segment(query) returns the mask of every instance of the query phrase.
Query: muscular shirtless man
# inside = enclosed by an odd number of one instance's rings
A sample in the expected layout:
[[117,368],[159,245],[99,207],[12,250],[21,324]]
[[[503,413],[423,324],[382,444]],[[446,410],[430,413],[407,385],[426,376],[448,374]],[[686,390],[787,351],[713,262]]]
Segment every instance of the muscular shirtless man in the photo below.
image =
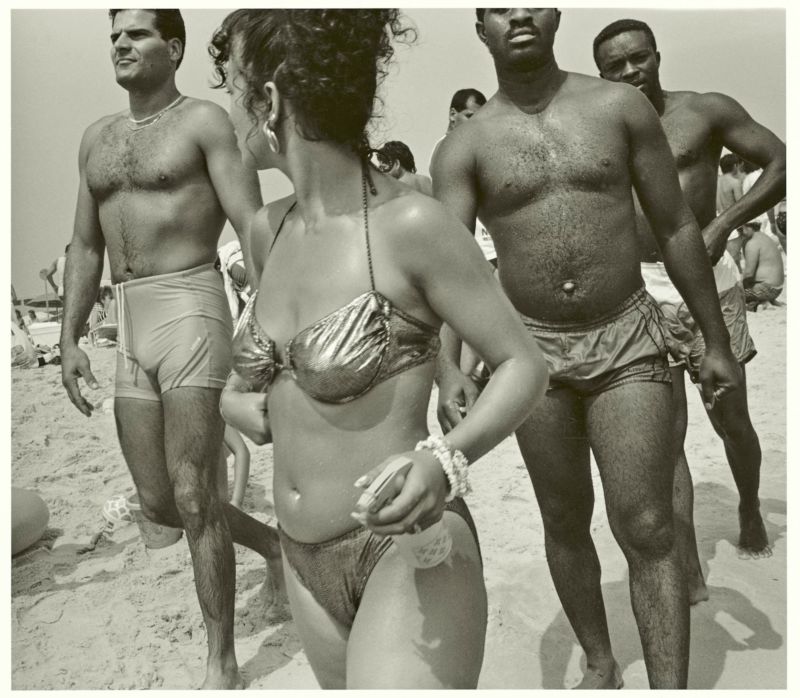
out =
[[80,392],[77,378],[82,377],[91,389],[99,387],[86,354],[78,347],[78,339],[96,295],[107,248],[119,307],[119,347],[116,372],[115,415],[121,448],[136,485],[144,515],[156,523],[185,529],[194,569],[196,587],[208,635],[208,659],[204,688],[242,687],[234,651],[233,626],[235,582],[234,540],[266,557],[274,602],[285,597],[277,531],[219,500],[215,483],[224,427],[219,411],[220,394],[230,368],[232,325],[221,277],[213,267],[219,235],[227,217],[241,236],[261,202],[257,179],[242,166],[234,132],[223,108],[179,94],[174,79],[186,45],[183,21],[178,10],[112,10],[111,55],[118,83],[129,92],[129,109],[100,119],[86,129],[79,150],[80,179],[74,230],[66,266],[66,298],[61,340],[63,382],[72,403],[88,417],[93,407]]
[[[660,57],[650,26],[637,20],[622,19],[607,26],[594,39],[594,57],[603,79],[635,85],[650,101],[658,113],[677,166],[682,192],[702,231],[708,254],[712,258],[717,292],[731,339],[731,348],[744,373],[744,365],[756,352],[747,327],[744,292],[738,268],[725,248],[730,234],[738,227],[778,203],[785,193],[786,147],[772,132],[754,121],[736,101],[723,94],[662,90],[659,77]],[[675,417],[672,437],[676,464],[674,499],[692,603],[708,598],[696,546],[692,514],[693,500],[692,485],[684,448],[687,425],[687,411],[684,375],[687,369],[695,382],[705,347],[696,322],[667,276],[659,249],[641,207],[637,207],[637,225],[642,273],[648,291],[658,302],[664,314],[664,328],[670,348]],[[723,441],[729,465],[739,492],[740,549],[755,557],[771,554],[759,507],[758,496],[761,448],[748,412],[745,380],[739,389],[730,391],[707,412],[712,424]],[[745,194],[737,197],[717,215],[717,165],[723,147],[764,169],[756,184]]]
[[[686,584],[675,546],[672,503],[672,463],[669,455],[671,387],[658,309],[644,290],[639,265],[632,186],[643,203],[669,271],[701,324],[708,347],[699,372],[705,400],[738,388],[741,374],[731,352],[698,227],[682,198],[672,157],[656,114],[637,90],[559,69],[552,51],[561,13],[553,9],[477,9],[477,33],[494,58],[499,90],[476,115],[444,140],[433,167],[434,193],[470,228],[478,214],[495,240],[500,282],[547,356],[551,382],[546,397],[516,434],[544,520],[547,558],[559,598],[588,660],[582,687],[619,687],[623,681],[611,650],[600,584],[600,566],[589,529],[594,501],[589,458],[591,447],[601,475],[610,526],[628,562],[633,606],[651,687],[685,687],[688,667],[689,617]],[[440,401],[445,428],[459,419],[465,381],[451,352],[440,370]]]

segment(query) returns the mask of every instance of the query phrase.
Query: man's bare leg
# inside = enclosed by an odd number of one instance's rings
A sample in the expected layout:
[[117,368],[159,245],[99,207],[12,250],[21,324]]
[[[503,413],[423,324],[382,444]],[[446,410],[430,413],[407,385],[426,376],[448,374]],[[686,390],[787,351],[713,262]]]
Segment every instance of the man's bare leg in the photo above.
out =
[[686,579],[678,553],[674,531],[672,500],[674,459],[671,455],[671,415],[672,393],[669,385],[653,382],[635,382],[619,386],[586,400],[586,420],[588,434],[602,480],[610,526],[628,562],[632,605],[640,636],[650,687],[659,689],[686,688],[689,656],[689,608]]
[[586,656],[587,671],[578,688],[618,688],[622,686],[621,673],[612,652],[601,589],[599,560],[589,531],[594,501],[589,460],[589,449],[580,400],[568,390],[550,391],[516,433],[518,442],[530,476],[543,518],[547,559],[553,582],[566,615]]
[[161,524],[184,528],[192,559],[197,593],[208,636],[207,671],[203,688],[234,688],[243,686],[236,661],[233,640],[233,616],[235,585],[235,567],[229,531],[221,512],[217,489],[218,457],[222,433],[214,400],[219,391],[195,388],[179,388],[164,395],[164,402],[119,398],[115,402],[115,413],[120,444],[137,488],[144,516]]
[[[185,528],[194,566],[197,589],[209,637],[209,659],[206,685],[217,687],[241,685],[233,649],[233,603],[235,588],[231,534],[227,523],[220,523],[220,512],[227,514],[228,508],[242,514],[229,505],[221,506],[217,495],[216,478],[217,455],[210,459],[207,467],[198,467],[204,476],[196,475],[179,488],[167,468],[165,445],[164,410],[160,402],[116,398],[115,412],[120,443],[138,491],[144,515],[160,524]],[[194,388],[180,388],[165,394],[165,402],[175,403],[171,411],[173,423],[194,425],[192,429],[193,445],[201,448],[217,430],[215,423],[218,419],[218,391]],[[186,400],[174,400],[181,391],[199,392],[199,408],[212,423],[196,413],[198,408],[180,404]],[[254,524],[248,527],[239,521],[239,528],[249,528],[247,540],[256,540],[259,528],[272,529],[243,514]],[[221,572],[214,564],[200,562],[207,550],[220,551]],[[269,579],[277,578],[285,599],[282,569],[280,565],[269,567]],[[192,490],[200,482],[216,498],[216,506],[209,504],[209,496]],[[271,550],[268,543],[261,541],[253,549],[262,554]],[[221,441],[208,447],[210,453],[218,453]],[[187,458],[179,459],[181,471],[186,471]],[[185,500],[180,512],[175,497]],[[207,572],[219,578],[209,581]],[[207,396],[209,392],[217,392],[216,398]],[[178,444],[173,444],[169,450],[178,450]],[[178,426],[167,430],[174,433]],[[195,544],[199,540],[199,551]]]
[[759,440],[751,422],[748,409],[745,368],[742,364],[742,370],[745,375],[741,389],[723,396],[708,413],[713,427],[723,441],[727,458],[740,497],[739,510],[740,533],[738,545],[743,553],[753,558],[770,557],[772,552],[761,515],[758,495],[762,455]]
[[202,388],[180,387],[162,394],[164,418],[165,451],[168,474],[172,482],[175,504],[184,528],[192,559],[197,593],[206,626],[208,641],[207,673],[202,688],[228,689],[244,687],[235,657],[233,626],[235,598],[235,559],[230,530],[218,495],[218,470],[224,427],[218,408],[220,391]]
[[[159,403],[152,402],[155,416],[151,419],[141,416],[151,411],[147,408],[151,403],[145,400],[129,400],[117,398],[115,405],[118,433],[123,451],[141,499],[144,516],[160,524],[176,527],[184,527],[174,502],[171,481],[161,478],[162,469],[166,478],[166,466],[163,448],[163,412]],[[261,593],[265,609],[265,617],[273,622],[289,619],[290,615],[278,534],[276,529],[248,515],[227,502],[221,501],[222,510],[226,518],[233,542],[251,549],[266,559],[267,573]],[[148,450],[148,455],[143,458],[134,455],[141,449]],[[158,444],[154,443],[154,433],[162,434]],[[120,414],[127,425],[123,431],[120,421]],[[129,413],[134,416],[128,419],[123,416]]]
[[675,457],[673,492],[673,500],[679,556],[684,566],[688,587],[689,602],[693,605],[709,598],[708,590],[705,583],[696,542],[693,513],[694,500],[693,495],[693,485],[684,447],[687,430],[687,398],[685,388],[685,369],[681,367],[671,367],[673,394],[673,445]]
[[693,510],[694,503],[693,492],[693,484],[685,453],[682,449],[675,462],[675,468],[673,490],[673,502],[679,558],[682,562],[687,582],[688,598],[691,606],[710,598],[704,577],[700,560],[694,525]]

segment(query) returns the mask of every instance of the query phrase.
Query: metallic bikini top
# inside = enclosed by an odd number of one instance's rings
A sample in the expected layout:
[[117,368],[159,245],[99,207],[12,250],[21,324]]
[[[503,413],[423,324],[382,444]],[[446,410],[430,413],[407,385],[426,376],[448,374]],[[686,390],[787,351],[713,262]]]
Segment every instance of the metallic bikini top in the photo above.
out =
[[[299,332],[284,348],[284,363],[279,362],[275,343],[261,327],[255,316],[256,292],[252,295],[240,317],[233,338],[234,368],[241,377],[250,383],[254,391],[265,392],[281,370],[288,370],[300,388],[311,397],[322,402],[340,404],[356,399],[381,382],[401,372],[434,359],[440,349],[438,331],[433,327],[393,306],[390,300],[375,290],[370,246],[365,193],[364,202],[365,230],[371,289]],[[295,207],[294,203],[286,213],[275,235],[276,239],[290,211]]]

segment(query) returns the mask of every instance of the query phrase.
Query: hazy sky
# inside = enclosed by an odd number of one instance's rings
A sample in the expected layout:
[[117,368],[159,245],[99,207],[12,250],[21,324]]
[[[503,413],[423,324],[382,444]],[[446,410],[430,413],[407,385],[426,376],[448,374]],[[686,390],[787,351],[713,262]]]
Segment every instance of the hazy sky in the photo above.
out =
[[[11,11],[11,280],[20,296],[36,295],[44,290],[37,273],[62,252],[71,235],[77,184],[77,150],[84,128],[100,116],[127,108],[127,94],[116,84],[109,55],[110,24],[105,10],[26,10]],[[643,20],[652,26],[662,56],[661,77],[663,88],[723,92],[737,99],[756,119],[786,139],[786,101],[785,12],[781,9],[664,10],[627,8],[621,9],[564,9],[554,51],[562,69],[597,74],[591,55],[592,39],[605,24],[625,16]],[[411,47],[399,46],[393,68],[382,92],[385,102],[373,144],[392,139],[404,140],[413,150],[419,171],[426,172],[431,148],[446,128],[448,106],[453,90],[474,86],[490,97],[496,84],[491,58],[474,33],[474,12],[470,9],[409,9],[405,12],[417,27],[418,39]],[[185,59],[177,75],[178,88],[188,95],[210,99],[227,107],[227,95],[208,87],[212,73],[206,49],[211,34],[230,10],[195,9],[183,11],[188,34]],[[261,176],[265,201],[288,194],[288,181],[275,173]],[[233,238],[227,227],[222,240]]]

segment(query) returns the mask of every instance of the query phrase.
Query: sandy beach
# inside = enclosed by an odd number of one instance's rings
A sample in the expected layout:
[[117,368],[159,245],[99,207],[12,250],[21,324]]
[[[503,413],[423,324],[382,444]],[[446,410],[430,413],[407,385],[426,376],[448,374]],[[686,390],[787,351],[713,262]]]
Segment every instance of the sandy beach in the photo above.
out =
[[[113,412],[103,409],[113,394],[114,349],[86,347],[102,388],[88,393],[98,410],[87,420],[67,401],[56,365],[12,372],[12,485],[38,491],[50,509],[49,527],[41,541],[12,559],[12,688],[17,689],[184,689],[198,687],[204,672],[206,645],[186,540],[161,550],[146,550],[134,523],[120,529],[91,552],[78,553],[102,526],[101,507],[110,496],[134,490],[116,439]],[[762,445],[761,505],[774,556],[758,560],[742,558],[737,550],[737,496],[721,443],[710,427],[695,389],[689,386],[689,428],[686,449],[695,485],[695,517],[700,553],[711,597],[692,609],[690,689],[785,689],[787,665],[786,418],[786,306],[747,315],[759,353],[747,368],[751,416]],[[473,492],[468,499],[480,535],[489,601],[489,623],[480,688],[561,688],[576,685],[581,675],[582,654],[558,601],[546,566],[541,522],[529,480],[513,437],[472,466]],[[239,663],[250,689],[311,689],[317,686],[291,621],[271,626],[262,616],[257,595],[266,570],[259,555],[237,546],[236,644]],[[628,690],[648,687],[630,602],[625,562],[608,528],[599,479],[595,469],[596,505],[593,530],[603,570],[603,589],[613,644]],[[271,502],[272,450],[252,446],[251,474],[244,509],[263,521],[275,523]],[[431,407],[431,429],[439,430]]]

